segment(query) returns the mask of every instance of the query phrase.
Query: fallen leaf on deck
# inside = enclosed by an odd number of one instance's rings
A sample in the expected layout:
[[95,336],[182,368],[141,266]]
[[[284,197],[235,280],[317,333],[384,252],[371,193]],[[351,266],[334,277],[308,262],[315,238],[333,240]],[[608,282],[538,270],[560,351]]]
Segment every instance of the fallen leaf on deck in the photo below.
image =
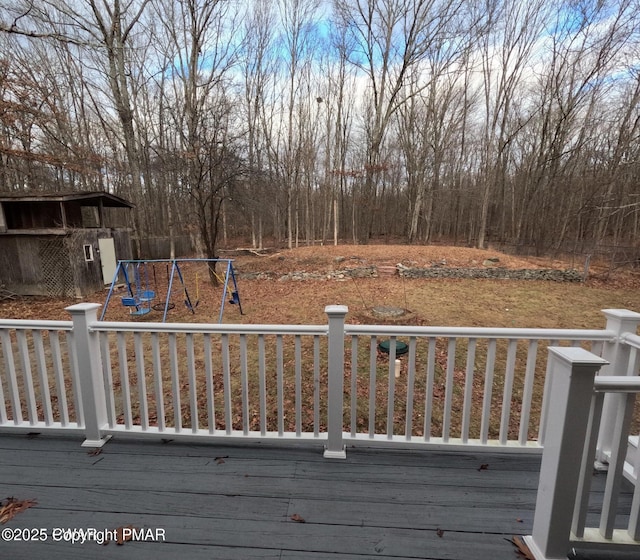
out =
[[102,453],[102,449],[100,448],[95,448],[95,449],[88,451],[87,454],[91,456],[96,456]]
[[489,466],[489,464],[481,464],[479,468],[477,470],[479,471],[488,470]]
[[443,529],[437,528],[436,531],[437,536],[441,538],[443,537],[444,533]]
[[224,459],[229,458],[229,456],[221,456],[219,457],[215,457],[214,459],[217,464],[221,464],[225,463]]
[[519,550],[515,551],[519,558],[526,560],[535,560],[535,558],[521,537],[515,535],[510,542]]
[[[112,534],[115,533],[116,541],[115,541],[117,545],[123,545],[125,541],[129,541],[133,540],[132,531],[135,528],[131,525],[119,527],[112,531],[108,532]],[[105,540],[104,545],[108,545],[110,541],[109,539]],[[130,529],[125,536],[124,529]]]
[[516,518],[516,522],[521,523],[523,523],[523,519],[521,518]]
[[120,527],[116,529],[117,541],[116,541],[118,545],[122,545],[124,542],[132,540],[132,531],[128,531],[127,535],[124,534],[124,528],[132,530],[134,526],[130,525],[125,527]]
[[305,523],[305,519],[300,516],[299,514],[295,513],[290,518],[292,521],[300,523]]
[[3,524],[10,520],[16,515],[29,508],[37,505],[36,499],[18,500],[13,497],[8,497],[4,503],[0,501],[0,523]]

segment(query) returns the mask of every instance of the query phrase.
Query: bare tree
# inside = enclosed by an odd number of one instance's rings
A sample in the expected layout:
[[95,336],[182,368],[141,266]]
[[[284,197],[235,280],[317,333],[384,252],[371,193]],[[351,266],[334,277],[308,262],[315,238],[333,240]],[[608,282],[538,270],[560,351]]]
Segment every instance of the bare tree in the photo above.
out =
[[[92,52],[97,55],[96,61],[107,79],[111,96],[122,128],[122,138],[126,153],[131,182],[131,193],[136,201],[141,192],[140,166],[133,111],[130,95],[129,48],[132,32],[139,22],[150,0],[139,0],[123,4],[118,0],[108,3],[89,0],[82,4],[72,2],[43,0],[37,3],[30,0],[26,0],[17,4],[16,17],[9,28],[4,24],[4,30],[40,39],[48,39],[81,46],[83,52]],[[21,28],[22,22],[32,22],[37,30]],[[139,230],[140,218],[136,208],[134,215],[136,229]]]
[[301,106],[305,101],[300,87],[303,68],[309,64],[313,45],[313,28],[311,24],[318,8],[318,0],[281,0],[278,4],[280,19],[283,31],[281,51],[286,65],[286,91],[283,97],[284,124],[285,128],[281,141],[282,155],[280,159],[282,176],[286,195],[286,224],[287,244],[289,248],[293,247],[295,232],[297,241],[297,207],[301,176],[302,122],[296,120],[296,109],[303,110]]
[[[425,59],[431,50],[434,42],[440,42],[448,35],[457,36],[455,27],[462,3],[456,0],[376,0],[369,2],[358,0],[354,2],[336,0],[335,7],[340,23],[351,36],[353,48],[348,59],[367,77],[368,85],[365,122],[366,152],[364,189],[359,202],[360,208],[358,230],[358,241],[367,243],[377,216],[378,178],[385,165],[382,159],[382,148],[392,117],[405,101],[408,81],[417,75],[410,72]],[[414,95],[429,84],[417,85],[411,90]]]
[[345,230],[345,225],[341,226],[347,213],[345,204],[347,195],[347,156],[351,141],[352,124],[356,93],[356,81],[353,69],[348,63],[348,54],[351,50],[345,28],[332,28],[331,38],[333,50],[322,59],[321,74],[324,78],[319,88],[320,96],[317,100],[324,115],[324,168],[322,181],[324,198],[324,210],[322,216],[322,243],[327,238],[329,226],[333,222],[333,244],[337,245],[341,229]]
[[505,182],[510,155],[509,144],[521,125],[514,110],[517,105],[518,91],[521,91],[523,75],[534,53],[534,48],[547,21],[545,7],[551,6],[543,0],[523,3],[516,0],[501,0],[491,5],[487,16],[489,25],[498,31],[482,36],[481,62],[483,73],[484,122],[482,142],[482,166],[483,174],[480,179],[481,207],[477,239],[478,248],[485,248],[490,205],[498,195],[503,202],[503,209],[506,209]]
[[270,136],[264,125],[266,120],[265,113],[268,109],[267,91],[270,81],[275,73],[274,32],[276,17],[275,9],[271,3],[265,2],[256,5],[254,10],[245,20],[243,45],[240,65],[243,71],[245,108],[247,135],[246,143],[247,157],[248,191],[242,200],[250,215],[252,242],[254,248],[263,248],[263,224],[268,214],[263,210],[272,204],[273,192],[271,197],[265,192],[270,186],[265,169],[268,157],[266,137]]
[[[231,39],[235,20],[228,4],[219,0],[186,0],[178,4],[165,0],[156,5],[157,17],[161,18],[175,61],[173,69],[174,76],[167,102],[172,105],[176,118],[175,124],[180,134],[179,158],[186,190],[192,200],[205,257],[216,259],[224,200],[229,196],[229,189],[239,172],[239,162],[233,155],[233,135],[230,131],[231,104],[225,93],[228,72],[235,63],[238,46]],[[210,281],[217,283],[214,265],[210,270]]]
[[537,92],[537,112],[532,124],[535,128],[532,148],[527,164],[526,179],[523,183],[517,206],[516,231],[518,244],[534,244],[537,251],[542,252],[564,230],[569,230],[565,220],[572,220],[576,213],[566,211],[585,202],[577,199],[571,188],[575,174],[580,167],[577,163],[582,157],[590,137],[593,120],[597,115],[618,54],[627,43],[636,27],[637,12],[629,0],[617,4],[613,13],[610,6],[603,4],[593,6],[589,3],[578,4],[570,19],[564,11],[554,13],[554,34],[548,38],[548,70],[541,78]]

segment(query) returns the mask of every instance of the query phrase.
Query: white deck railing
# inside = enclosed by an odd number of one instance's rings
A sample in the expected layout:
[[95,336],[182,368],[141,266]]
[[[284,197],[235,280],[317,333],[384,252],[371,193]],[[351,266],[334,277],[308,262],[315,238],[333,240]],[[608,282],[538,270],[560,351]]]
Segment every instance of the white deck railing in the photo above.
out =
[[33,431],[46,430],[84,431],[83,404],[79,394],[80,373],[74,352],[70,350],[75,346],[72,321],[40,321],[0,320],[0,345],[2,359],[0,363],[0,429]]
[[319,437],[322,431],[320,417],[320,351],[327,334],[327,326],[224,325],[145,323],[99,323],[93,325],[92,330],[99,338],[107,417],[107,432],[136,432],[172,435],[267,438],[290,438]]
[[[607,310],[607,328],[598,330],[530,329],[369,326],[345,324],[346,307],[328,306],[326,326],[185,324],[97,321],[97,304],[81,304],[69,307],[73,322],[0,320],[0,349],[4,366],[0,380],[0,430],[83,430],[89,445],[100,445],[108,435],[129,433],[181,437],[326,440],[327,456],[342,456],[345,444],[420,446],[467,446],[540,451],[545,439],[545,419],[549,388],[544,348],[548,345],[583,346],[608,360],[628,363],[630,337],[640,316],[617,310]],[[400,341],[408,345],[396,378],[396,347]],[[390,340],[389,356],[378,351],[378,342]],[[603,459],[609,453],[603,439]]]
[[[556,428],[549,434],[543,455],[532,536],[525,539],[536,560],[566,559],[571,548],[600,548],[608,551],[621,550],[640,550],[640,485],[635,484],[632,502],[625,508],[620,507],[621,490],[624,482],[627,448],[636,395],[640,390],[640,379],[637,375],[637,355],[633,352],[625,376],[605,375],[594,377],[600,368],[607,365],[607,361],[581,349],[552,348],[550,358],[553,392],[550,401],[550,420]],[[608,443],[608,468],[605,489],[601,506],[589,502],[598,437],[602,438],[601,423],[607,416],[607,407],[613,414],[613,435]],[[592,514],[597,522],[590,525],[587,521],[590,507],[598,511]],[[635,345],[640,341],[636,335],[623,337]],[[636,453],[633,467],[638,468],[638,457]]]
[[[397,443],[488,446],[523,450],[527,448],[540,449],[544,442],[545,409],[543,405],[548,392],[546,381],[546,346],[562,344],[574,346],[585,346],[598,353],[616,337],[613,331],[584,330],[375,326],[346,325],[345,330],[351,351],[347,365],[351,396],[367,393],[365,418],[360,410],[358,400],[350,399],[349,431],[345,438],[351,443],[363,440]],[[398,379],[394,374],[395,342],[402,339],[408,346],[408,352],[401,366],[402,373]],[[378,379],[381,370],[380,357],[377,352],[377,342],[390,338],[390,355],[383,379]],[[382,415],[379,410],[380,382],[385,383]],[[357,370],[357,377],[349,374]]]

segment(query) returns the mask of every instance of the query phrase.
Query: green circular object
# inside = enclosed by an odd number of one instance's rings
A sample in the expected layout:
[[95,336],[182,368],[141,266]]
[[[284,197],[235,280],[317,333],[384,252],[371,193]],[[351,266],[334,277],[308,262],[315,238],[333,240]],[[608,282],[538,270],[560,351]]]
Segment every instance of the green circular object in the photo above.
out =
[[[400,341],[396,341],[396,357],[408,353],[408,345]],[[388,341],[383,341],[378,344],[378,349],[382,352],[389,354],[390,352],[390,341],[386,340]]]

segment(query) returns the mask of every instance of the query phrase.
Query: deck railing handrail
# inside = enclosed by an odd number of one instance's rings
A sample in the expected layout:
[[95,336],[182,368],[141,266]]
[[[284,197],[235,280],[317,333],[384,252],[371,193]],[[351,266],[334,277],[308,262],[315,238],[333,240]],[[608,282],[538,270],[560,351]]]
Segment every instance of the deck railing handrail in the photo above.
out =
[[217,334],[238,334],[291,335],[311,335],[324,336],[328,334],[328,325],[294,325],[260,324],[255,325],[237,324],[189,323],[163,323],[157,322],[137,323],[96,321],[90,324],[90,330],[97,332],[137,332],[142,333],[147,332],[164,333]]
[[616,334],[613,330],[535,328],[503,328],[481,327],[449,327],[427,326],[366,325],[357,325],[345,324],[345,334],[351,336],[363,336],[382,335],[399,337],[404,336],[473,338],[496,338],[508,340],[514,339],[563,340],[596,341],[609,342],[615,340]]
[[[423,326],[367,325],[344,324],[345,336],[370,336],[375,335],[474,338],[575,340],[588,341],[613,341],[617,335],[614,331],[605,329],[503,328],[479,327],[445,327]],[[95,321],[88,326],[91,331],[106,332],[156,332],[238,334],[327,335],[328,325],[232,324],[194,323],[171,323],[149,322],[142,323]],[[0,329],[45,330],[72,331],[73,321],[7,319],[0,319]],[[640,348],[640,336],[626,334],[622,339],[626,344]]]
[[[345,323],[344,328],[345,336],[368,336],[379,335],[399,337],[404,336],[474,338],[525,339],[548,340],[594,341],[611,342],[617,337],[614,331],[603,329],[508,328],[472,327],[401,326],[393,325],[358,325]],[[260,324],[252,325],[238,324],[184,323],[167,323],[153,322],[137,323],[96,321],[89,326],[91,330],[103,332],[165,332],[188,333],[237,334],[328,335],[328,325],[298,325]],[[18,326],[26,326],[34,321],[13,321]]]
[[618,376],[605,376],[601,377],[596,377],[594,381],[594,392],[611,393],[617,392],[628,393],[640,392],[640,377]]
[[70,331],[74,328],[72,321],[39,320],[13,319],[0,319],[0,329],[10,329],[33,330],[46,331],[44,330]]
[[628,346],[633,348],[640,349],[640,338],[637,334],[631,333],[624,333],[620,338],[623,343]]

